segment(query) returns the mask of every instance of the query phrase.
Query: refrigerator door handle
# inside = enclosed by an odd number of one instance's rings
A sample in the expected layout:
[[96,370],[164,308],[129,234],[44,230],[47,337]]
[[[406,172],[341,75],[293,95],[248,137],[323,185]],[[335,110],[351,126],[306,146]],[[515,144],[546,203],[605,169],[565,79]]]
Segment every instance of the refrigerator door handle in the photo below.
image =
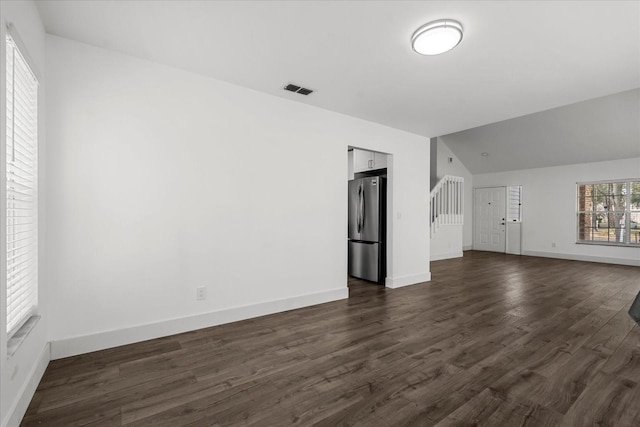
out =
[[364,222],[364,189],[361,183],[358,187],[358,195],[357,218],[357,225],[358,233],[361,233],[363,228]]
[[360,215],[360,201],[361,197],[362,189],[360,184],[358,184],[357,193],[356,215],[356,219],[357,231],[359,233],[361,232]]
[[361,212],[361,227],[362,231],[364,229],[365,215],[365,208],[366,210],[365,201],[365,197],[364,184],[362,187],[361,206],[360,210]]
[[356,220],[357,232],[359,233],[361,232],[360,223],[360,207],[361,187],[358,183],[357,192],[356,215]]

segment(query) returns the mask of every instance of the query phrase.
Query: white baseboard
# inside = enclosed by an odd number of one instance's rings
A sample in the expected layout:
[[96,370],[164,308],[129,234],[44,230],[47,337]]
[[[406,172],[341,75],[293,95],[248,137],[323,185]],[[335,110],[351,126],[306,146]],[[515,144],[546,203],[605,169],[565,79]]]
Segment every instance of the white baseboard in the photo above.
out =
[[456,252],[443,254],[431,254],[430,261],[435,261],[463,257],[463,253],[461,250],[460,252]]
[[406,286],[427,282],[431,280],[431,272],[427,272],[421,274],[409,276],[397,277],[387,277],[385,281],[385,286],[389,288],[394,289]]
[[604,257],[585,255],[558,253],[535,251],[528,251],[522,251],[522,255],[540,257],[562,259],[580,261],[594,262],[603,263],[636,266],[640,266],[640,259],[630,259],[618,258]]
[[29,373],[28,379],[20,391],[18,397],[13,405],[8,411],[8,416],[6,421],[3,425],[7,427],[18,427],[20,424],[25,414],[46,369],[51,359],[50,344],[46,343],[41,352],[36,362]]
[[348,298],[348,287],[294,297],[227,309],[127,328],[88,335],[51,341],[51,358],[56,359],[157,338],[228,323],[309,306]]
[[463,251],[468,251],[473,249],[473,246],[471,245],[467,245],[469,246],[463,246]]

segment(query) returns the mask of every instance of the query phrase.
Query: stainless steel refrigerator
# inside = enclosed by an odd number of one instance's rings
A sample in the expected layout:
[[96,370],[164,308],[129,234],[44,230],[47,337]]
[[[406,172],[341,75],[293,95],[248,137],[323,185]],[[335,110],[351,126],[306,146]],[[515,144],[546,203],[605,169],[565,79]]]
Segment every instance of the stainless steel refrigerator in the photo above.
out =
[[348,272],[351,276],[383,284],[386,273],[385,257],[386,213],[386,178],[379,176],[369,176],[349,181],[348,228]]

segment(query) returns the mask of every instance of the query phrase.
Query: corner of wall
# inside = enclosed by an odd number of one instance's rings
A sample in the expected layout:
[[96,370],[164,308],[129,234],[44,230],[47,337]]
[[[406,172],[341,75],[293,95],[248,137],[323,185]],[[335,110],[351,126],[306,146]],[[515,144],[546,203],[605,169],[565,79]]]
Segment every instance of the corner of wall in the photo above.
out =
[[388,288],[394,289],[406,286],[422,284],[431,281],[431,272],[424,273],[415,275],[398,277],[387,277],[384,285]]

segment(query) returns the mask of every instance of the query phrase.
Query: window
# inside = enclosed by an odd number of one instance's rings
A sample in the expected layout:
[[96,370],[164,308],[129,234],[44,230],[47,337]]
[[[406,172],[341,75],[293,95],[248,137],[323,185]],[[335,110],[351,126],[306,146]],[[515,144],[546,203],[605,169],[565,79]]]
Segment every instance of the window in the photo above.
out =
[[578,225],[577,238],[578,243],[589,243],[623,245],[640,245],[640,229],[638,225],[640,221],[640,179],[612,181],[589,183],[581,183],[577,184],[578,194],[578,204],[577,221]]
[[38,143],[37,126],[37,103],[38,81],[12,37],[7,34],[6,43],[6,189],[6,245],[7,331],[10,337],[35,313],[37,302],[38,263],[37,258],[37,183],[38,179],[37,158]]
[[522,186],[507,186],[508,196],[508,203],[507,222],[522,222]]

